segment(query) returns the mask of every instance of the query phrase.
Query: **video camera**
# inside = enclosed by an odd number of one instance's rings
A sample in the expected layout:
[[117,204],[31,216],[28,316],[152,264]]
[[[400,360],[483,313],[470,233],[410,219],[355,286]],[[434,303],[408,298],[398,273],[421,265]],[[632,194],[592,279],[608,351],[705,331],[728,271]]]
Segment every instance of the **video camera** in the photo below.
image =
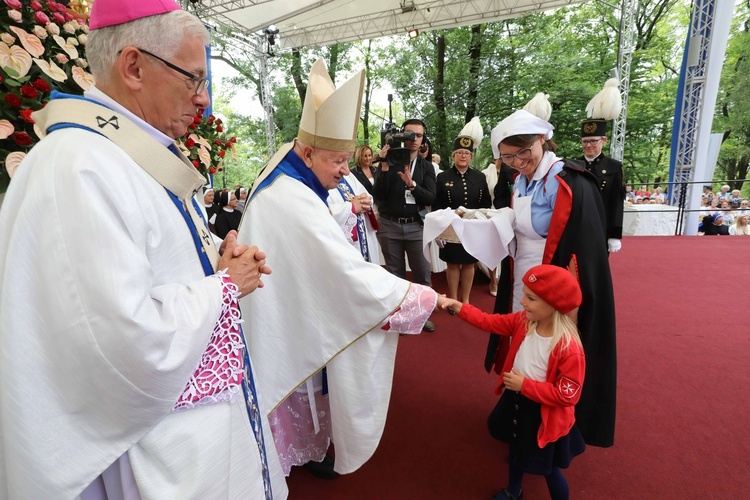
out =
[[404,146],[405,141],[413,141],[416,137],[414,131],[402,131],[393,124],[391,103],[393,99],[392,94],[388,94],[389,110],[389,122],[385,124],[381,132],[381,148],[386,145],[391,146],[386,154],[386,159],[388,163],[389,169],[403,170],[404,166],[410,163],[410,150]]

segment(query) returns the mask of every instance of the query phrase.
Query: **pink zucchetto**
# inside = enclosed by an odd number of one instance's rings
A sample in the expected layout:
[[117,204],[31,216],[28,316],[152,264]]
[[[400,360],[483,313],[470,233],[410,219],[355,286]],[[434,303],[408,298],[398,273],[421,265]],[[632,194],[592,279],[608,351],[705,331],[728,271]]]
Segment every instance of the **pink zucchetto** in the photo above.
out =
[[93,30],[121,24],[146,17],[167,13],[176,10],[182,10],[180,6],[172,0],[97,0],[93,2],[89,22],[89,28]]

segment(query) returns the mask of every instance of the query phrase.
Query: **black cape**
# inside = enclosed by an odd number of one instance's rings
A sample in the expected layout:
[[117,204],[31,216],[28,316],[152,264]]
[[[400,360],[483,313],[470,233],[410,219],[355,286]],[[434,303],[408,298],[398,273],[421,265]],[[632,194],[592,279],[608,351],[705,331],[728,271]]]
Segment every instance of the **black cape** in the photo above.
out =
[[[606,226],[604,209],[596,180],[579,162],[565,160],[564,170],[557,175],[560,185],[544,252],[543,263],[566,267],[574,265],[584,297],[578,315],[578,326],[586,357],[586,373],[580,401],[576,406],[576,420],[587,444],[603,447],[613,446],[614,440],[616,397],[616,331],[614,297],[608,258]],[[509,266],[508,273],[504,267],[498,285],[495,313],[508,313],[512,309],[513,270]],[[499,335],[491,333],[484,367],[490,372],[494,363],[500,371],[508,348]]]

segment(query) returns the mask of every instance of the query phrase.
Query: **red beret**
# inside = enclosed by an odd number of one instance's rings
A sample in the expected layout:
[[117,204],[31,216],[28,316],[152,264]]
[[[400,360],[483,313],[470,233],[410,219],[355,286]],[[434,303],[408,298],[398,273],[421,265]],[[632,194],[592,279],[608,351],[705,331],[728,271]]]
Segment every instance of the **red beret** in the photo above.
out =
[[581,304],[582,296],[579,284],[573,274],[567,269],[551,265],[539,265],[529,269],[523,278],[523,283],[538,296],[555,309],[564,314],[569,313]]

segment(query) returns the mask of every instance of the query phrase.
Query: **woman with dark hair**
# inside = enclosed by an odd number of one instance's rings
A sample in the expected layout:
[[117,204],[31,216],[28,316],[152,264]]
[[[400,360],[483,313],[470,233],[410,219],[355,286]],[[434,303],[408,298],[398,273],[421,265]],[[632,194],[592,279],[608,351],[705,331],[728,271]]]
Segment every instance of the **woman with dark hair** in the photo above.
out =
[[[491,208],[491,197],[484,174],[470,167],[476,142],[473,138],[467,135],[459,135],[454,142],[453,167],[439,174],[436,181],[436,199],[432,209],[437,210],[447,208],[455,209],[462,207],[469,209]],[[440,259],[447,263],[446,278],[449,290],[448,297],[468,304],[473,281],[476,259],[465,250],[462,244],[446,242],[439,252]]]
[[351,171],[357,179],[365,188],[370,196],[372,194],[373,187],[379,173],[378,169],[373,166],[373,151],[368,145],[364,144],[355,149],[354,158],[355,167]]
[[[511,251],[512,272],[500,274],[495,312],[519,311],[523,285],[521,278],[532,266],[548,264],[569,268],[578,279],[583,292],[583,301],[578,314],[578,325],[587,359],[586,381],[581,399],[576,408],[576,416],[586,442],[591,445],[607,447],[613,445],[615,416],[616,365],[615,318],[613,290],[608,258],[604,209],[595,177],[576,162],[559,158],[555,153],[556,145],[551,140],[554,128],[549,122],[521,109],[502,121],[493,132],[502,161],[519,172],[515,180],[512,205],[515,215],[515,251]],[[492,336],[485,363],[488,371],[495,362],[500,366],[507,352],[497,336]]]
[[724,215],[720,212],[715,212],[714,214],[705,216],[701,224],[699,224],[699,232],[701,232],[705,235],[730,235],[729,228],[728,226],[724,225]]
[[238,230],[242,213],[234,209],[238,202],[234,192],[228,191],[222,191],[219,195],[219,203],[220,209],[218,210],[214,224],[217,236],[224,239],[230,230]]

